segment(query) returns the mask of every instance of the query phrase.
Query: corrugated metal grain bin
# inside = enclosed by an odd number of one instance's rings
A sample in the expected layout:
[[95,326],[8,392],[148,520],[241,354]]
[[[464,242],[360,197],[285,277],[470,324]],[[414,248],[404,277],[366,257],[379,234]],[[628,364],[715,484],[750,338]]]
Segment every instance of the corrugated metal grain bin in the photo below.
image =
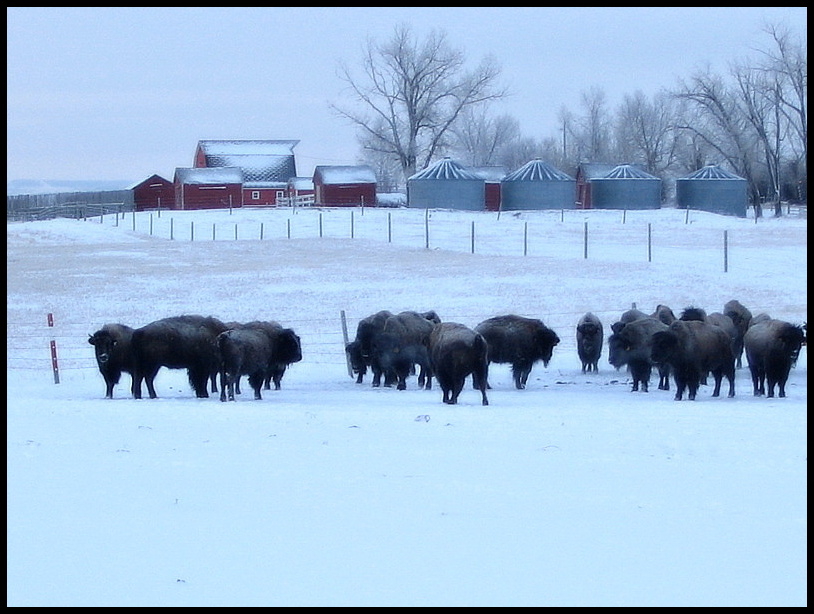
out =
[[574,178],[539,159],[533,159],[501,180],[501,210],[575,209],[575,187],[576,183]]
[[604,177],[590,180],[592,209],[659,209],[661,205],[661,194],[662,180],[632,165],[619,165]]
[[442,208],[483,211],[485,207],[485,180],[449,158],[445,158],[407,179],[408,207],[419,208]]
[[747,180],[714,165],[708,165],[684,178],[676,179],[676,196],[678,208],[687,209],[693,209],[734,216],[746,217],[746,212],[748,197]]

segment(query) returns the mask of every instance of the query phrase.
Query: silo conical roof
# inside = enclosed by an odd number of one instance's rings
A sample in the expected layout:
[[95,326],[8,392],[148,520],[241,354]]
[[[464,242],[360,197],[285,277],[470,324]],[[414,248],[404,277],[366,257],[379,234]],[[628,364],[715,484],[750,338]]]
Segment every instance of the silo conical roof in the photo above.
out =
[[482,178],[462,166],[450,158],[443,158],[434,164],[411,176],[408,180],[447,180],[454,179],[477,180],[482,180]]
[[503,178],[503,182],[512,181],[575,181],[572,177],[548,164],[540,159],[533,159],[515,171]]
[[630,164],[624,164],[616,167],[603,178],[612,179],[658,179],[658,178]]
[[716,165],[707,165],[686,177],[688,179],[717,179],[742,180],[744,179]]

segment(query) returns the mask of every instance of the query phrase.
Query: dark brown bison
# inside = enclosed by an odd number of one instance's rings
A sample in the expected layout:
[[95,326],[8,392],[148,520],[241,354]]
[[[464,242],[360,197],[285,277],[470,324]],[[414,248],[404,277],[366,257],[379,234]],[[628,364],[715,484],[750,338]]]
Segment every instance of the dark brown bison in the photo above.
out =
[[750,325],[752,318],[752,312],[738,301],[733,299],[724,304],[723,310],[723,314],[731,318],[738,331],[735,347],[736,363],[737,368],[742,368],[742,357],[744,346],[743,338]]
[[632,377],[632,391],[637,391],[641,388],[642,392],[648,392],[650,376],[655,365],[659,372],[659,380],[658,389],[669,390],[669,366],[656,363],[651,359],[651,351],[652,337],[656,332],[667,330],[668,326],[656,318],[646,317],[627,322],[608,338],[608,362],[617,369],[627,365]]
[[634,307],[624,312],[618,321],[611,324],[611,329],[612,333],[618,333],[627,323],[647,317],[648,315]]
[[481,391],[482,405],[488,405],[486,390],[488,377],[488,343],[482,335],[462,324],[451,322],[444,322],[435,325],[429,338],[429,348],[433,372],[443,393],[442,402],[449,404],[456,404],[468,376],[472,375],[477,389]]
[[555,332],[538,319],[514,315],[503,315],[486,319],[473,329],[484,337],[488,345],[488,356],[490,363],[510,363],[516,388],[525,389],[533,364],[541,360],[546,367],[552,358],[554,347],[561,341]]
[[220,361],[217,345],[217,336],[228,327],[217,318],[194,315],[185,315],[158,320],[135,330],[132,336],[132,346],[135,359],[135,368],[133,388],[133,396],[138,399],[142,398],[141,383],[146,382],[150,398],[157,398],[154,386],[155,377],[162,366],[171,369],[187,369],[190,383],[198,398],[208,398],[207,383],[213,373],[219,371]]
[[752,379],[755,397],[765,395],[770,398],[774,396],[775,385],[778,385],[778,397],[785,397],[785,386],[791,369],[797,361],[801,348],[806,339],[804,328],[781,320],[771,319],[751,325],[744,337],[744,347]]
[[603,342],[603,325],[597,316],[590,312],[582,316],[576,327],[576,338],[578,355],[582,364],[582,372],[598,372],[598,365],[601,354]]
[[698,320],[676,320],[667,330],[653,333],[651,355],[653,362],[670,364],[676,386],[675,400],[681,400],[686,389],[689,400],[694,400],[702,379],[711,371],[715,381],[712,397],[719,396],[723,376],[729,380],[729,397],[735,396],[735,361],[730,337],[721,327]]
[[659,320],[668,325],[677,319],[674,313],[671,308],[665,305],[659,304],[654,312],[651,316]]
[[[415,365],[419,365],[418,385],[431,390],[432,370],[428,350],[429,338],[435,323],[424,314],[413,311],[405,311],[390,317],[386,320],[382,330],[373,337],[371,349],[371,362],[377,366],[385,376],[385,385],[391,385],[395,381],[398,390],[406,390],[406,378],[413,372]],[[375,372],[373,386],[378,385]],[[430,312],[436,318],[435,312]]]
[[394,314],[389,311],[383,310],[359,320],[355,339],[346,345],[346,352],[353,372],[357,374],[356,383],[362,383],[369,366],[373,372],[374,386],[379,386],[381,377],[381,369],[372,363],[372,345],[373,337],[383,329],[385,321]]
[[113,398],[113,390],[115,385],[119,383],[122,371],[131,375],[131,393],[132,391],[132,379],[135,368],[135,363],[131,345],[133,328],[122,324],[112,324],[106,324],[99,330],[89,336],[88,342],[94,346],[96,360],[99,370],[103,377],[106,385],[105,398]]
[[254,391],[254,397],[258,400],[262,399],[261,390],[272,359],[273,345],[271,337],[266,331],[259,328],[240,327],[224,331],[218,335],[217,342],[220,358],[221,390],[220,401],[235,400],[235,390],[238,379],[243,375],[247,375],[249,383]]
[[[245,329],[262,330],[268,335],[272,343],[272,352],[263,382],[263,389],[270,390],[273,382],[275,390],[281,390],[281,381],[288,367],[292,364],[302,360],[301,339],[291,328],[285,328],[279,323],[275,321],[255,321],[245,323],[230,322],[226,325],[231,329]],[[240,384],[240,375],[237,375],[234,392],[241,395]]]

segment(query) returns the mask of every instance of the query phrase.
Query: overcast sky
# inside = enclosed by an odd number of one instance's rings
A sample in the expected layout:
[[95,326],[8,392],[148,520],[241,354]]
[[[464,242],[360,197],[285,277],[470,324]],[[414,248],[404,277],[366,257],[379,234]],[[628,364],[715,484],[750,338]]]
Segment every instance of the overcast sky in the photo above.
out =
[[764,23],[782,23],[806,37],[806,7],[640,8],[374,8],[340,7],[213,8],[135,7],[123,8],[7,7],[7,179],[142,180],[155,172],[171,180],[176,167],[192,167],[194,148],[200,139],[299,139],[295,150],[298,175],[310,177],[316,164],[356,164],[358,151],[354,129],[330,110],[329,103],[339,101],[343,87],[336,70],[339,59],[357,67],[367,37],[384,42],[398,24],[407,24],[421,37],[433,29],[446,31],[450,45],[463,51],[471,67],[490,53],[502,67],[502,80],[512,93],[496,110],[516,117],[524,136],[540,138],[558,135],[557,112],[564,106],[578,113],[580,95],[594,85],[604,89],[613,108],[636,89],[650,95],[707,64],[723,73],[729,62],[754,56],[754,49],[768,44],[761,32]]

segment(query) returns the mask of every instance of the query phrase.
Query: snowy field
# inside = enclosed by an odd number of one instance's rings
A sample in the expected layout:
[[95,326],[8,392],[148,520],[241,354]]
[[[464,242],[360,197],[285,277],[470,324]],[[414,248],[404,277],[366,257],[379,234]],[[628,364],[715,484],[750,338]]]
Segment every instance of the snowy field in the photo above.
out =
[[[695,401],[673,401],[674,391],[631,392],[630,374],[610,368],[604,348],[598,374],[582,374],[574,341],[579,316],[593,310],[608,328],[632,304],[649,313],[662,303],[678,311],[692,305],[718,312],[733,297],[749,308],[799,325],[807,319],[807,224],[803,218],[742,219],[680,210],[483,213],[360,209],[169,212],[7,224],[7,606],[803,606],[807,605],[807,349],[803,349],[783,399],[754,398],[747,368],[737,371],[736,398],[712,398],[704,385]],[[358,320],[381,309],[427,311],[472,327],[489,317],[510,312],[543,319],[562,339],[549,366],[535,365],[526,390],[514,390],[508,365],[491,365],[488,406],[467,386],[455,407],[441,403],[441,389],[420,390],[412,377],[405,392],[356,384],[347,372],[341,314],[352,338]],[[265,391],[259,402],[245,392],[234,402],[195,398],[182,372],[162,369],[156,381],[159,399],[131,400],[127,374],[108,401],[87,336],[109,321],[137,326],[186,312],[232,320],[274,319],[298,331],[305,358],[288,369],[280,391]],[[59,384],[52,368],[50,341],[56,342]]]

